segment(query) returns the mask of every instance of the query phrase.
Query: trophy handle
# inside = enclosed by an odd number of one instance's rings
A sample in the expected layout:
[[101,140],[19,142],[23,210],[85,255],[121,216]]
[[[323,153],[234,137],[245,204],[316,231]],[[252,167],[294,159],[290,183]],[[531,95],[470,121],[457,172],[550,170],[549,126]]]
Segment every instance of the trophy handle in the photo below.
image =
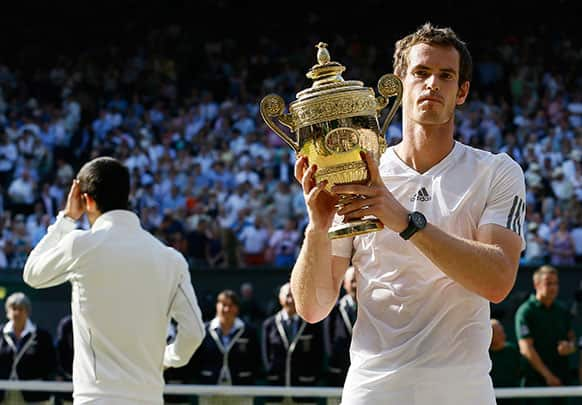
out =
[[291,132],[294,132],[293,126],[293,122],[291,114],[284,114],[285,104],[283,98],[275,94],[269,94],[262,99],[260,103],[260,112],[263,119],[268,126],[287,144],[298,153],[300,149],[299,144],[295,141],[273,121],[273,118],[277,118],[280,123],[290,129]]
[[382,126],[382,138],[384,138],[387,129],[397,110],[401,103],[403,88],[401,80],[395,74],[385,74],[378,80],[378,89],[381,96],[377,96],[377,111],[379,112],[385,108],[388,104],[388,98],[396,96],[396,98]]

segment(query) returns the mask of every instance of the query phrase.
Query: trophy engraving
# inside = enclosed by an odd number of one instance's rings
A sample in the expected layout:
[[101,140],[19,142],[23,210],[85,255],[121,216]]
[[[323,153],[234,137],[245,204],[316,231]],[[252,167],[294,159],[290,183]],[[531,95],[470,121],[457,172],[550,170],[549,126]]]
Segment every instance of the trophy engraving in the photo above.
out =
[[325,141],[324,143],[327,149],[332,153],[337,153],[348,152],[354,149],[359,143],[359,137],[357,131],[348,127],[343,128],[338,128],[331,131],[325,136]]
[[[342,73],[347,69],[338,62],[332,61],[326,43],[321,42],[316,45],[318,63],[307,72],[306,76],[314,81],[312,86],[297,93],[296,100],[291,102],[286,114],[284,99],[276,94],[270,94],[261,99],[260,110],[263,120],[282,140],[299,154],[308,156],[310,165],[317,164],[318,169],[315,175],[317,183],[327,179],[326,191],[330,192],[331,187],[336,184],[367,184],[369,176],[366,163],[361,159],[360,151],[368,151],[377,162],[386,148],[384,135],[401,102],[402,94],[402,84],[399,78],[392,74],[385,74],[379,79],[377,87],[380,95],[376,96],[373,89],[364,86],[363,82],[354,80],[343,80]],[[378,218],[366,217],[361,219],[330,228],[328,235],[331,239],[353,236],[384,229]],[[381,127],[378,121],[378,115],[389,106],[389,111]],[[353,197],[340,195],[340,204]]]

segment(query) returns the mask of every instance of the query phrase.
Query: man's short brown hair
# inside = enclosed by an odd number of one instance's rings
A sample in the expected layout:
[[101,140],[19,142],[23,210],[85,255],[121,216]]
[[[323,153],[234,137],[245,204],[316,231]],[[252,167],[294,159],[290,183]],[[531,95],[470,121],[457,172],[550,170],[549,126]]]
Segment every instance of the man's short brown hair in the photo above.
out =
[[395,51],[393,57],[393,65],[394,73],[400,77],[404,77],[408,68],[408,57],[410,50],[414,45],[422,43],[432,45],[447,47],[452,46],[458,51],[460,56],[459,77],[459,86],[472,79],[472,58],[465,42],[463,42],[451,28],[442,28],[433,26],[431,23],[424,23],[419,29],[396,42]]

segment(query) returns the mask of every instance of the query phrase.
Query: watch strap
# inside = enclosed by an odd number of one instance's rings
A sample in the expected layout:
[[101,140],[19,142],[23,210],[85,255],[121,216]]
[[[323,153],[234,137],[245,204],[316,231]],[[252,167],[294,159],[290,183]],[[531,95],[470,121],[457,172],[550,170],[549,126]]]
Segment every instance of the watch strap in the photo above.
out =
[[407,240],[411,238],[415,233],[424,228],[424,226],[422,227],[417,226],[413,218],[413,215],[418,215],[420,214],[424,219],[424,215],[418,212],[413,212],[408,214],[408,227],[398,234],[405,240]]

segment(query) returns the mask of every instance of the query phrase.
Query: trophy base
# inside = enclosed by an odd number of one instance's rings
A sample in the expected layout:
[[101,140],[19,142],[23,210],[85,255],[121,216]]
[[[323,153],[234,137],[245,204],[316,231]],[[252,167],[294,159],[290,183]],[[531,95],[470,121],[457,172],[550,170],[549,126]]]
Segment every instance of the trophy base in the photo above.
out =
[[329,239],[336,239],[350,237],[368,233],[380,231],[384,229],[384,227],[380,220],[373,218],[368,218],[366,219],[358,220],[335,226],[331,227],[328,232]]

